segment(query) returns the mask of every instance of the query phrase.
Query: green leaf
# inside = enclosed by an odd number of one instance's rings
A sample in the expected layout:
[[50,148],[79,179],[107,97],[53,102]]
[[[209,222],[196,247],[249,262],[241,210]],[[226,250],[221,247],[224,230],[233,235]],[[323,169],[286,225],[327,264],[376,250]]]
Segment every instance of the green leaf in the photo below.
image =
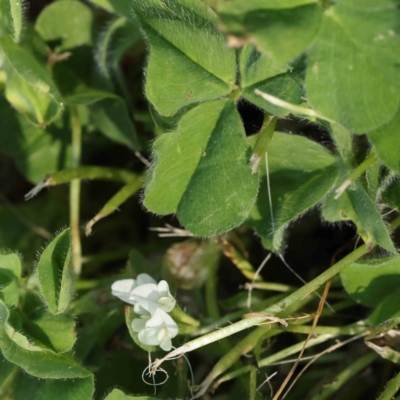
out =
[[118,98],[113,99],[109,98],[97,102],[91,105],[90,109],[92,118],[98,129],[107,137],[117,142],[125,145],[135,150],[140,150],[141,148],[137,135],[135,127],[130,117],[126,104],[122,99]]
[[23,26],[23,5],[22,0],[9,0],[10,2],[10,9],[12,20],[14,39],[15,42],[19,42],[20,40],[22,30]]
[[356,182],[341,195],[338,199],[334,199],[332,192],[324,203],[322,208],[323,218],[329,222],[348,220],[353,221],[357,227],[357,232],[368,245],[377,244],[386,250],[392,253],[396,253],[395,249],[388,230],[374,202],[368,195],[362,187],[360,183]]
[[[4,395],[4,393],[6,397],[8,392],[9,395],[11,391],[10,388],[19,372],[20,371],[17,366],[11,363],[4,359],[4,358],[0,353],[0,395]],[[1,396],[2,400],[5,398]]]
[[94,379],[92,375],[81,379],[62,379],[40,380],[32,377],[26,374],[20,374],[13,387],[14,400],[51,400],[55,399],[60,400],[92,400],[94,391]]
[[46,42],[60,41],[60,45],[55,48],[56,53],[82,46],[88,46],[92,45],[92,34],[93,16],[90,8],[81,2],[76,0],[65,0],[51,3],[42,10],[35,23],[35,28]]
[[389,207],[394,208],[398,208],[396,209],[400,210],[400,177],[397,175],[391,179],[389,183],[384,189],[381,194],[382,199],[384,203],[386,203]]
[[291,103],[298,104],[302,103],[303,90],[301,85],[296,78],[296,74],[287,67],[276,65],[274,61],[269,57],[258,52],[253,46],[247,45],[242,49],[240,57],[240,68],[242,95],[247,100],[267,111],[278,116],[288,115],[288,111],[273,105],[254,93],[254,89],[258,89],[269,94]]
[[141,36],[138,24],[136,21],[132,22],[123,17],[121,17],[111,22],[98,44],[96,51],[96,58],[98,62],[98,65],[103,76],[110,80],[112,79],[112,75],[114,71],[119,69],[119,62],[121,57],[127,50],[131,46],[138,40]]
[[17,307],[19,300],[19,285],[18,283],[21,276],[21,264],[19,259],[16,254],[8,254],[6,255],[0,254],[0,299],[4,302],[7,307]]
[[214,12],[205,4],[201,1],[193,0],[166,0],[162,2],[155,0],[139,0],[132,3],[135,12],[147,36],[150,47],[150,55],[146,73],[146,94],[149,100],[162,115],[170,116],[174,114],[181,108],[190,104],[213,99],[229,94],[234,87],[236,76],[236,56],[234,50],[227,48],[224,37],[216,28],[216,18]]
[[[7,35],[0,37],[0,43],[6,63],[7,69],[7,74],[11,76],[11,88],[7,88],[7,98],[16,102],[16,108],[25,102],[29,101],[33,103],[32,109],[36,110],[36,122],[40,125],[46,125],[56,118],[63,106],[61,97],[49,74],[29,52],[15,43]],[[22,94],[29,98],[24,100],[18,92],[20,90],[26,91]],[[49,104],[47,107],[43,107],[44,100],[47,95]],[[38,115],[38,112],[43,109],[48,110]],[[7,87],[9,83],[7,78]],[[27,107],[25,104],[23,110]]]
[[398,149],[400,148],[399,126],[400,122],[400,109],[393,119],[387,124],[375,130],[368,133],[368,137],[375,147],[376,152],[381,162],[391,169],[400,174],[400,161]]
[[31,182],[36,183],[40,181],[46,175],[55,171],[69,166],[71,161],[70,144],[70,133],[68,123],[61,120],[57,121],[46,129],[35,127],[22,116],[16,113],[3,97],[0,97],[0,139],[2,144],[0,150],[1,152],[13,157],[20,172]]
[[400,284],[400,256],[388,257],[354,263],[346,267],[340,274],[343,285],[348,294],[358,302],[369,307],[377,307],[387,296],[393,292],[397,292]]
[[9,0],[0,0],[0,35],[9,34],[13,33],[12,32],[12,22],[11,17],[10,4]]
[[89,0],[90,2],[99,6],[111,12],[119,14],[123,16],[128,19],[132,19],[133,15],[131,4],[132,3],[126,0]]
[[327,150],[318,144],[303,137],[275,132],[269,149],[267,153],[271,196],[272,202],[273,222],[271,216],[268,187],[266,176],[265,156],[260,163],[262,181],[257,201],[251,212],[250,216],[246,223],[257,231],[261,237],[264,247],[279,252],[283,242],[283,230],[286,224],[293,220],[318,203],[332,188],[338,177],[338,168],[336,164],[336,158]]
[[75,322],[73,317],[66,314],[55,315],[48,313],[44,308],[40,308],[33,311],[23,322],[23,329],[29,336],[33,338],[36,344],[46,349],[49,349],[57,353],[64,353],[72,349],[76,340],[74,328],[75,328]]
[[348,129],[357,133],[362,133],[373,130],[392,119],[398,107],[399,101],[400,72],[398,68],[400,56],[397,50],[400,46],[399,28],[397,22],[399,18],[399,10],[367,11],[357,10],[344,6],[338,5],[326,11],[323,20],[321,29],[309,54],[306,82],[308,98],[314,109],[325,116],[338,122]]
[[397,290],[392,292],[379,304],[377,306],[369,318],[369,321],[375,326],[391,320],[396,319],[400,321],[400,311],[399,307],[400,301],[400,293],[397,285]]
[[379,3],[375,0],[340,0],[340,4],[346,5],[351,7],[360,9],[374,11],[386,9],[395,9],[397,4],[397,0],[379,0]]
[[65,97],[66,104],[77,106],[78,105],[90,105],[108,98],[119,99],[119,97],[112,93],[104,91],[92,89],[81,91]]
[[258,190],[258,175],[252,175],[249,162],[251,150],[245,139],[243,127],[233,101],[218,100],[201,104],[183,116],[175,132],[161,135],[154,143],[154,162],[149,174],[145,193],[144,204],[148,210],[161,215],[176,213],[184,227],[196,235],[203,236],[211,236],[223,233],[241,224],[248,215],[255,201]]
[[56,314],[64,312],[68,306],[72,295],[72,272],[70,266],[71,248],[70,229],[65,229],[54,238],[43,252],[38,262],[37,269],[40,291],[51,313]]
[[117,389],[115,389],[103,400],[157,400],[156,398],[148,396],[129,396],[125,394],[121,390]]
[[218,9],[220,18],[226,31],[234,36],[233,45],[236,39],[239,44],[244,41],[253,43],[260,51],[274,59],[277,64],[283,64],[293,59],[305,50],[318,32],[322,11],[316,0],[309,0],[266,1],[260,0],[236,0],[228,2],[220,2]]
[[130,335],[134,342],[142,349],[148,352],[154,352],[160,349],[156,346],[152,346],[146,345],[139,341],[138,335],[139,334],[132,329],[132,323],[134,318],[140,318],[140,316],[134,313],[133,308],[132,306],[126,306],[125,309],[125,321]]
[[343,162],[349,169],[353,169],[354,158],[352,137],[352,133],[339,124],[335,123],[330,123],[330,133],[333,139],[337,149],[341,157]]

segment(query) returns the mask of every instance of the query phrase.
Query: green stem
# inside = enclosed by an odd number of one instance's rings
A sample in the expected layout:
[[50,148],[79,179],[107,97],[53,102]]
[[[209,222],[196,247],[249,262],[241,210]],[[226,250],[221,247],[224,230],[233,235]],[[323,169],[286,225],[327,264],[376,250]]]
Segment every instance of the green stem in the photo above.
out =
[[368,157],[351,172],[349,176],[336,190],[336,194],[335,199],[339,198],[350,185],[354,182],[372,165],[378,161],[378,160],[377,156],[373,153],[371,153]]
[[[293,304],[309,295],[331,278],[343,270],[347,266],[357,260],[369,251],[368,247],[364,244],[328,269],[319,276],[285,298],[280,302],[269,307],[262,311],[267,316],[272,316],[286,309]],[[159,361],[158,367],[165,359],[175,357],[184,353],[189,352],[249,328],[265,322],[266,318],[262,316],[247,318],[196,339],[193,340],[178,348]]]
[[378,354],[372,352],[363,356],[358,359],[353,363],[347,367],[339,374],[335,378],[330,384],[324,385],[324,389],[318,394],[311,399],[313,400],[325,400],[330,398],[335,393],[351,378],[358,373],[364,369],[376,359],[378,358]]
[[250,386],[249,391],[249,400],[254,400],[256,399],[257,389],[257,369],[255,366],[251,365],[250,368],[250,375],[249,382]]
[[381,394],[377,400],[391,400],[396,394],[399,391],[400,387],[400,371],[387,385],[385,389]]
[[[73,270],[76,276],[80,276],[82,265],[81,243],[80,236],[80,195],[81,181],[78,179],[73,179],[70,185],[70,220],[72,244],[72,262]],[[72,143],[72,162],[71,164],[73,168],[77,168],[79,166],[81,158],[81,153],[82,135],[81,126],[77,109],[71,106]]]

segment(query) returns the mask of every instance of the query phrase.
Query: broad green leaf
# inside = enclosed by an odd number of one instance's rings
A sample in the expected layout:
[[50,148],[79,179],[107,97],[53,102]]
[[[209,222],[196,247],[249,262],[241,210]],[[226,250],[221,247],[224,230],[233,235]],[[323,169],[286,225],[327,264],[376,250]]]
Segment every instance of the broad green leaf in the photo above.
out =
[[376,11],[386,9],[395,9],[398,2],[397,0],[378,0],[380,1],[372,0],[340,0],[340,4],[349,6],[353,8],[361,9],[365,10]]
[[382,163],[391,169],[400,174],[400,160],[399,156],[400,142],[399,128],[400,120],[400,109],[390,123],[368,133],[368,137],[374,145],[377,154]]
[[35,23],[35,28],[39,33],[43,40],[47,42],[60,41],[60,45],[55,48],[56,53],[81,46],[90,46],[92,43],[92,34],[93,16],[90,8],[81,2],[76,0],[65,0],[51,3],[42,10]]
[[356,182],[349,188],[337,199],[334,198],[332,193],[326,198],[322,208],[323,217],[326,221],[331,222],[350,220],[354,222],[357,227],[357,232],[368,245],[376,244],[388,251],[395,254],[396,252],[388,230],[374,202],[368,195],[359,182]]
[[40,308],[33,311],[23,322],[23,330],[31,337],[32,337],[37,345],[53,351],[57,353],[64,353],[72,349],[76,339],[75,334],[75,322],[73,317],[66,314],[55,315],[48,313],[44,308]]
[[302,87],[295,73],[291,71],[288,67],[281,66],[277,66],[271,58],[258,52],[253,46],[247,45],[242,50],[240,56],[240,70],[242,94],[245,99],[273,114],[280,116],[286,115],[288,111],[272,105],[254,93],[254,89],[258,89],[288,102],[296,104],[302,103],[302,98],[303,92]]
[[326,11],[323,20],[321,29],[309,54],[306,87],[309,100],[315,110],[325,116],[338,122],[351,131],[358,133],[362,133],[373,130],[392,119],[397,109],[399,101],[400,72],[398,68],[400,56],[397,50],[400,46],[399,28],[398,23],[400,10],[388,10],[372,12],[368,11],[355,10],[349,7],[338,5]]
[[16,254],[0,254],[0,299],[4,302],[7,307],[17,307],[19,300],[19,286],[18,282],[21,276],[21,264],[20,260]]
[[229,94],[234,87],[236,76],[236,56],[234,50],[227,48],[224,36],[216,29],[216,18],[214,12],[200,0],[166,0],[162,2],[155,0],[139,0],[132,3],[133,8],[148,38],[150,49],[150,54],[146,74],[146,94],[149,100],[162,115],[170,116],[174,114],[181,108],[190,104],[213,99]]
[[118,98],[113,99],[109,98],[97,102],[91,105],[90,109],[92,118],[98,129],[107,137],[117,142],[125,145],[135,150],[140,150],[141,148],[136,132],[135,127],[130,117],[126,104],[122,99]]
[[252,174],[249,162],[251,150],[245,139],[242,123],[233,101],[219,100],[205,103],[194,108],[182,117],[175,132],[161,135],[154,143],[154,163],[149,172],[145,193],[144,204],[149,211],[162,215],[177,213],[178,218],[185,228],[198,236],[211,236],[220,234],[234,228],[243,222],[248,215],[255,201],[258,190],[258,176]]
[[2,96],[0,99],[0,139],[2,144],[0,150],[1,151],[14,159],[19,170],[29,181],[36,183],[43,179],[44,176],[59,169],[65,168],[69,166],[71,161],[70,152],[70,133],[68,124],[62,120],[58,120],[46,129],[39,128],[32,125],[22,116],[15,112]]
[[278,64],[283,64],[293,59],[306,49],[318,32],[321,18],[322,10],[317,1],[311,0],[273,1],[253,0],[237,0],[228,2],[220,2],[218,7],[219,15],[225,31],[233,35],[233,43],[249,42],[255,45],[260,51],[269,56]]
[[94,380],[92,375],[81,379],[55,379],[45,380],[35,378],[26,374],[19,374],[19,376],[15,383],[13,390],[13,400],[73,400],[92,400],[94,391]]
[[357,302],[370,307],[377,307],[387,296],[393,292],[397,292],[400,284],[400,256],[388,257],[354,263],[346,267],[340,274],[343,285],[346,290]]
[[14,39],[14,41],[18,43],[20,40],[22,30],[23,26],[23,4],[22,0],[9,0],[10,2],[10,9],[12,20]]
[[131,2],[130,2],[126,0],[89,0],[90,2],[103,8],[111,12],[119,14],[123,16],[128,19],[132,19],[133,15]]
[[132,327],[132,323],[135,318],[140,318],[140,316],[134,313],[133,308],[132,306],[125,306],[125,322],[128,329],[130,335],[134,342],[142,349],[148,352],[154,352],[160,349],[156,346],[154,346],[146,345],[139,341],[138,334],[138,332],[135,332]]
[[400,302],[400,292],[397,286],[397,290],[394,291],[387,295],[380,304],[378,304],[370,316],[369,321],[375,326],[391,320],[396,319],[400,321],[400,310],[399,306]]
[[125,393],[118,389],[114,389],[104,400],[157,400],[156,398],[148,396],[131,396],[124,394]]
[[91,376],[91,372],[87,370],[68,357],[49,352],[39,352],[27,351],[20,347],[2,332],[0,327],[0,347],[4,357],[10,362],[16,364],[29,374],[36,377],[46,379],[62,379],[83,378]]
[[37,267],[37,271],[40,291],[48,308],[52,314],[62,313],[67,308],[73,293],[72,280],[72,272],[70,267],[71,245],[70,230],[66,229],[57,235],[49,244],[45,249],[40,257]]
[[[327,150],[318,144],[303,137],[275,132],[268,153],[268,166],[272,204],[270,204],[268,186],[266,178],[266,162],[264,157],[260,163],[262,181],[257,201],[246,223],[255,229],[260,236],[265,247],[279,252],[282,244],[284,226],[318,203],[332,188],[338,178],[338,168],[336,164],[336,158]],[[271,207],[273,215],[273,221],[271,221]]]
[[[61,111],[63,106],[60,94],[49,74],[39,62],[25,49],[12,41],[11,37],[3,36],[0,39],[0,46],[6,62],[7,70],[7,74],[11,76],[11,89],[6,87],[7,91],[6,94],[11,102],[15,101],[15,108],[28,101],[34,103],[33,110],[42,110],[42,113],[36,116],[36,123],[40,125],[46,125],[56,118]],[[43,107],[44,96],[49,98],[48,102],[52,104],[47,107]],[[24,91],[23,95],[30,99],[22,99],[18,92],[20,90]],[[7,78],[7,86],[10,83]],[[22,111],[25,111],[26,105],[25,105]],[[48,113],[43,111],[49,109]]]

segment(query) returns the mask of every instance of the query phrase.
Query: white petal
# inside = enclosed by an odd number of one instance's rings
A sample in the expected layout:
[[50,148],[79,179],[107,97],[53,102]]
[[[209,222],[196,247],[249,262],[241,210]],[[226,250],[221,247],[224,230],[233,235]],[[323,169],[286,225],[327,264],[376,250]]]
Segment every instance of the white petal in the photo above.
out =
[[159,345],[156,335],[157,331],[152,328],[148,328],[150,329],[145,329],[140,331],[138,335],[138,338],[140,342],[146,345],[156,346]]
[[137,302],[136,301],[130,298],[130,293],[135,282],[133,279],[123,279],[125,280],[120,280],[113,283],[111,287],[111,290],[113,295],[130,304],[134,304]]
[[155,312],[158,306],[159,294],[157,290],[157,285],[151,283],[147,284],[144,284],[137,287],[132,291],[130,295],[130,299],[136,300],[139,305],[148,311],[152,314]]
[[173,311],[171,310],[175,307],[176,301],[174,298],[170,297],[161,297],[158,301],[159,306],[163,311],[168,312]]
[[140,318],[136,318],[132,320],[132,325],[131,325],[134,332],[139,332],[145,329],[145,325],[147,321],[146,319]]
[[160,345],[161,348],[165,351],[170,351],[172,347],[172,343],[170,338],[168,338],[164,340]]
[[134,313],[141,316],[142,317],[146,317],[150,318],[151,316],[151,315],[147,310],[140,306],[140,304],[136,303],[134,306]]
[[146,328],[157,329],[157,330],[164,326],[164,321],[163,314],[167,315],[168,316],[166,313],[159,308],[158,307],[152,316],[146,323]]
[[171,293],[170,295],[169,287],[168,283],[164,280],[163,280],[158,283],[158,291],[162,297],[172,297]]
[[157,283],[150,275],[143,273],[141,274],[139,274],[136,278],[136,286],[140,286],[141,285],[150,283],[154,284],[158,284]]

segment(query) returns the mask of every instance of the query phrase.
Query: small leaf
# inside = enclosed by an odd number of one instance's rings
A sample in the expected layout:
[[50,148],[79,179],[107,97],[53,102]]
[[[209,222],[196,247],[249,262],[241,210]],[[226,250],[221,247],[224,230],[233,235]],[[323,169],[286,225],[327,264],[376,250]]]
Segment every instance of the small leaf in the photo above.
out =
[[159,350],[158,346],[154,346],[146,345],[139,341],[138,334],[138,332],[135,332],[132,327],[132,323],[135,318],[140,318],[140,316],[135,314],[132,306],[126,306],[125,309],[125,321],[130,335],[133,340],[139,347],[148,352],[154,352],[158,350]]
[[141,35],[137,21],[128,21],[125,17],[121,17],[112,21],[98,43],[96,50],[96,58],[101,72],[104,77],[111,81],[114,72],[119,69],[119,61],[122,56],[137,40],[141,38]]
[[381,194],[382,199],[384,203],[386,203],[389,207],[400,210],[400,176],[396,175],[383,190]]
[[10,4],[9,0],[1,0],[0,3],[0,35],[11,34],[12,34],[13,29],[12,28],[12,21],[11,17]]
[[349,188],[336,200],[331,193],[325,200],[322,209],[324,219],[330,222],[349,220],[353,221],[357,227],[357,231],[368,245],[377,244],[389,252],[396,254],[396,252],[388,230],[375,204],[365,191],[358,181]]
[[[338,177],[338,168],[336,164],[336,158],[324,148],[318,144],[303,137],[275,132],[269,149],[267,153],[271,196],[273,205],[270,205],[269,198],[268,184],[266,178],[265,156],[260,163],[262,181],[257,201],[251,212],[250,216],[246,223],[255,229],[260,236],[265,247],[279,252],[282,245],[284,229],[285,225],[318,203],[332,188]],[[271,210],[272,206],[273,220],[271,222]]]
[[315,110],[325,116],[338,122],[351,131],[358,133],[362,133],[373,130],[392,119],[398,107],[399,101],[400,72],[398,68],[400,56],[397,50],[400,46],[398,19],[399,10],[367,11],[355,10],[350,7],[336,5],[325,12],[321,29],[314,44],[309,53],[306,84],[309,100]]
[[154,142],[154,163],[150,171],[145,193],[144,204],[150,211],[163,215],[177,213],[178,218],[185,228],[198,236],[213,236],[230,230],[241,224],[248,215],[255,201],[258,190],[258,177],[252,173],[249,161],[251,150],[245,139],[243,127],[234,102],[219,100],[201,104],[184,115],[180,121],[176,132],[163,134]]
[[393,292],[397,292],[400,284],[400,256],[389,257],[354,263],[346,267],[340,274],[343,285],[345,289],[357,302],[370,307],[377,307],[387,296]]
[[296,74],[287,67],[279,66],[269,57],[258,52],[254,47],[247,45],[242,49],[240,57],[240,69],[242,94],[244,98],[271,113],[280,116],[288,114],[287,110],[274,106],[253,92],[257,89],[291,103],[297,104],[301,104],[303,100],[301,99],[303,92],[301,85],[296,78]]
[[92,45],[92,34],[93,16],[89,7],[79,1],[73,0],[65,0],[60,2],[53,2],[44,8],[38,17],[35,24],[35,28],[39,33],[43,40],[49,42],[60,41],[60,45],[55,48],[56,53],[77,47],[86,45],[88,46]]
[[81,92],[74,93],[73,95],[66,96],[65,100],[67,104],[72,105],[89,105],[103,100],[109,98],[119,99],[119,97],[112,93],[93,89],[88,89],[90,90],[85,90]]
[[128,19],[132,19],[133,18],[133,14],[131,4],[129,1],[125,0],[89,0],[90,2],[99,6],[111,12],[119,14],[123,16]]
[[156,398],[148,396],[129,396],[125,394],[121,390],[117,389],[115,389],[103,400],[157,400]]
[[99,101],[91,105],[90,109],[93,120],[99,130],[107,137],[117,142],[139,151],[141,148],[137,135],[135,127],[131,119],[125,102],[121,98],[110,99],[112,98]]
[[19,300],[19,285],[18,283],[21,276],[21,264],[19,259],[16,254],[8,254],[6,255],[0,254],[0,299],[4,302],[7,307],[17,307]]
[[10,8],[12,20],[14,39],[14,41],[18,43],[20,40],[22,30],[23,26],[23,4],[22,0],[10,0]]
[[51,380],[36,379],[29,375],[20,373],[14,383],[13,394],[14,395],[13,400],[55,400],[92,400],[94,391],[94,379],[92,375],[81,379],[49,379]]
[[236,76],[236,58],[235,51],[226,47],[225,38],[216,28],[216,17],[213,11],[201,1],[193,0],[166,0],[162,2],[155,0],[137,0],[132,3],[135,12],[148,38],[150,49],[150,54],[146,74],[146,94],[149,100],[162,115],[170,116],[174,114],[181,108],[190,104],[213,99],[229,94],[234,87]]
[[267,1],[259,0],[237,0],[228,2],[220,2],[218,9],[220,18],[226,31],[233,35],[232,43],[250,42],[256,46],[258,50],[269,56],[278,64],[283,64],[293,59],[305,50],[318,32],[321,18],[322,10],[316,1],[310,0]]
[[76,340],[74,328],[75,326],[75,322],[73,317],[66,314],[54,315],[49,313],[42,308],[40,308],[33,311],[23,322],[23,329],[29,336],[33,338],[36,344],[44,347],[58,353],[64,353],[72,349]]
[[55,314],[62,313],[67,308],[72,296],[72,272],[70,268],[71,247],[70,230],[66,229],[56,236],[50,243],[43,252],[39,260],[37,268],[38,277],[39,281],[40,291],[51,313]]
[[[44,68],[27,50],[15,43],[7,35],[0,37],[0,43],[6,63],[7,76],[6,95],[10,102],[15,103],[16,108],[22,107],[22,112],[29,112],[26,110],[33,110],[30,118],[40,125],[46,125],[56,118],[62,110],[62,103],[60,94],[47,71]],[[22,90],[22,96],[18,91]],[[29,107],[26,103],[30,103]]]
[[400,292],[397,290],[395,290],[385,297],[385,298],[381,303],[377,305],[372,314],[370,315],[369,320],[374,326],[376,326],[388,321],[395,319],[400,321],[400,311],[399,307],[400,299]]
[[399,156],[400,142],[399,132],[400,116],[400,109],[393,119],[388,124],[384,125],[377,129],[368,133],[368,137],[374,145],[377,154],[382,163],[399,174],[400,172],[400,160]]

